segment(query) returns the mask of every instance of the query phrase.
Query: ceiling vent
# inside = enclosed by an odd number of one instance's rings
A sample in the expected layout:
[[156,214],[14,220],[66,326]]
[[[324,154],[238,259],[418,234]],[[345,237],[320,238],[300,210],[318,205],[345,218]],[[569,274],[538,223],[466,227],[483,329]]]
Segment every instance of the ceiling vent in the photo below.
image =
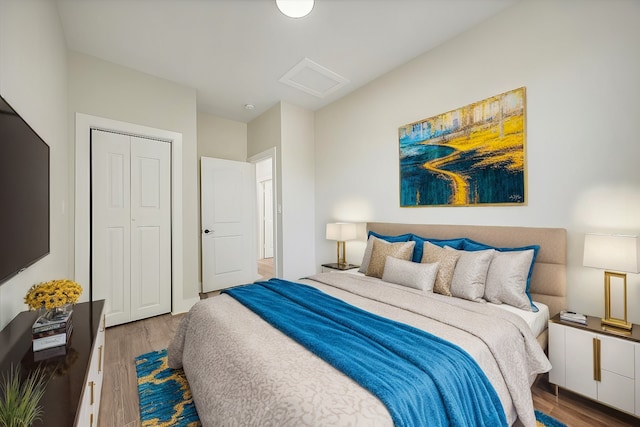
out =
[[305,58],[295,66],[282,77],[280,78],[280,82],[315,96],[319,98],[323,98],[338,89],[349,83],[349,80],[318,64],[307,58]]

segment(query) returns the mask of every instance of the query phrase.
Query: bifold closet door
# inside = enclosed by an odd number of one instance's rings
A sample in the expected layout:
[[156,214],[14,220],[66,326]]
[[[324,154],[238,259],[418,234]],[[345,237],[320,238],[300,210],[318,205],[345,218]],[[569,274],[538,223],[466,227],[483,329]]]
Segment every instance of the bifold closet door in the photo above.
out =
[[106,299],[106,324],[111,326],[165,313],[171,311],[170,148],[169,143],[102,131],[92,130],[92,270],[93,299]]

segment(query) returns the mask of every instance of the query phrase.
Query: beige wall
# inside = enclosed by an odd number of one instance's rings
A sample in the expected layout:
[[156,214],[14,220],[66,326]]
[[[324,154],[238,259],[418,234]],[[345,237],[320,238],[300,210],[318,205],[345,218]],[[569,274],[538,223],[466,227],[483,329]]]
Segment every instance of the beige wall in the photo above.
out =
[[[467,32],[312,115],[280,103],[246,126],[246,158],[276,146],[278,163],[293,167],[277,174],[279,201],[286,216],[290,199],[282,196],[283,175],[287,181],[285,190],[304,195],[305,207],[313,206],[314,236],[289,236],[287,245],[314,245],[309,251],[315,267],[334,258],[334,245],[324,239],[324,224],[334,220],[547,226],[566,227],[569,232],[569,308],[595,315],[602,315],[602,271],[581,267],[582,234],[593,231],[637,233],[640,229],[640,170],[635,166],[640,153],[635,124],[640,113],[637,96],[640,91],[640,53],[635,42],[640,39],[640,3],[632,0],[589,1],[574,0],[521,2]],[[55,4],[47,0],[0,1],[0,92],[51,146],[52,167],[51,190],[52,254],[0,287],[0,323],[3,327],[24,305],[21,300],[30,285],[59,276],[70,277],[73,271],[73,112],[77,112],[179,132],[183,135],[183,158],[184,278],[181,289],[185,298],[197,297],[199,268],[198,155],[211,149],[221,155],[242,156],[242,146],[197,144],[198,133],[225,121],[207,117],[199,130],[195,90],[84,55],[67,52]],[[397,127],[522,86],[527,87],[527,140],[528,204],[524,207],[440,208],[399,209]],[[640,323],[640,275],[629,275],[630,319]],[[226,134],[242,140],[241,124],[224,123],[215,139],[222,142]],[[351,260],[363,249],[355,243],[349,245]],[[307,124],[298,129],[288,121],[293,118]],[[278,229],[282,231],[282,215],[278,216]],[[295,145],[299,135],[303,136],[302,146]],[[305,175],[304,165],[314,176]]]
[[281,146],[282,131],[281,128],[281,104],[279,103],[274,106],[258,117],[250,122],[247,127],[247,156],[252,157],[269,149],[275,147],[279,150]]
[[282,278],[294,280],[316,273],[315,256],[315,238],[314,234],[315,212],[314,125],[314,114],[309,110],[283,102],[281,106],[282,139],[281,144],[282,207],[281,212],[283,226],[282,231],[282,255],[283,263]]
[[66,47],[55,4],[49,0],[13,1],[1,0],[0,5],[0,93],[45,141],[50,147],[50,254],[15,277],[0,285],[0,328],[4,327],[18,312],[25,310],[24,295],[33,284],[62,277],[72,277],[72,219],[69,214],[71,180],[68,150],[72,143],[68,135],[67,120],[67,78]]
[[[274,177],[274,189],[276,197],[276,204],[282,207],[282,200],[281,143],[282,136],[281,121],[281,104],[279,103],[247,124],[247,154],[248,158],[262,153],[270,149],[275,147],[276,151],[276,167]],[[282,215],[278,213],[274,219],[276,221],[275,248],[276,271],[280,273],[280,278],[283,270],[282,233]]]
[[315,246],[313,228],[315,212],[314,171],[314,112],[286,103],[281,102],[248,124],[248,157],[254,156],[276,146],[276,177],[277,229],[276,255],[279,277],[292,280],[315,273]]
[[[413,223],[507,225],[562,227],[568,229],[568,308],[598,316],[604,315],[602,271],[582,267],[582,241],[585,232],[639,233],[640,226],[640,170],[637,166],[640,152],[636,123],[640,114],[640,78],[640,50],[637,45],[640,35],[640,2],[627,0],[599,1],[563,0],[559,1],[521,1],[498,15],[317,112],[316,118],[316,218],[317,264],[334,259],[334,245],[323,238],[324,224],[329,221],[383,221]],[[513,207],[399,208],[398,127],[460,107],[521,86],[527,90],[527,148],[528,194],[527,206]],[[629,313],[633,321],[640,322],[640,274],[629,276]],[[348,245],[351,261],[360,258],[364,244],[355,242]]]
[[229,160],[242,161],[246,161],[247,157],[247,124],[223,118],[206,113],[198,112],[197,121],[198,160],[202,156]]
[[196,102],[196,94],[195,90],[86,55],[70,52],[68,65],[69,73],[69,130],[73,133],[73,117],[76,112],[181,133],[183,151],[182,155],[183,185],[182,191],[183,209],[183,280],[172,285],[182,288],[183,299],[187,300],[197,298],[199,290],[198,267],[199,251],[198,176]]

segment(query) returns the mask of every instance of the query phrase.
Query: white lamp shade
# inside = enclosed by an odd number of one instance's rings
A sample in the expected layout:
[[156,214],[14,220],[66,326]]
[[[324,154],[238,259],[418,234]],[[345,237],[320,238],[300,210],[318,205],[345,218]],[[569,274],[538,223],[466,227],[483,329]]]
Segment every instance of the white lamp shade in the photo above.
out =
[[356,239],[357,235],[357,223],[328,223],[326,227],[326,239],[330,240],[343,241],[352,240]]
[[292,18],[300,18],[305,16],[310,13],[314,6],[314,0],[276,0],[276,3],[279,10],[285,15]]
[[614,235],[592,234],[585,234],[583,266],[592,267],[621,272],[634,273],[640,273],[640,241],[637,236]]

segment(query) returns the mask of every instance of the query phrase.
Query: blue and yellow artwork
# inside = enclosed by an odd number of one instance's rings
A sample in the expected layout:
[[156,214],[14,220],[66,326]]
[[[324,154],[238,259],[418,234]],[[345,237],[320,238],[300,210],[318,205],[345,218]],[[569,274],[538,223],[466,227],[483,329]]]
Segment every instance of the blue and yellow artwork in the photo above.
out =
[[431,206],[476,206],[501,204],[522,205],[526,204],[525,137],[525,88],[523,87],[433,117],[399,127],[400,185],[400,207]]

